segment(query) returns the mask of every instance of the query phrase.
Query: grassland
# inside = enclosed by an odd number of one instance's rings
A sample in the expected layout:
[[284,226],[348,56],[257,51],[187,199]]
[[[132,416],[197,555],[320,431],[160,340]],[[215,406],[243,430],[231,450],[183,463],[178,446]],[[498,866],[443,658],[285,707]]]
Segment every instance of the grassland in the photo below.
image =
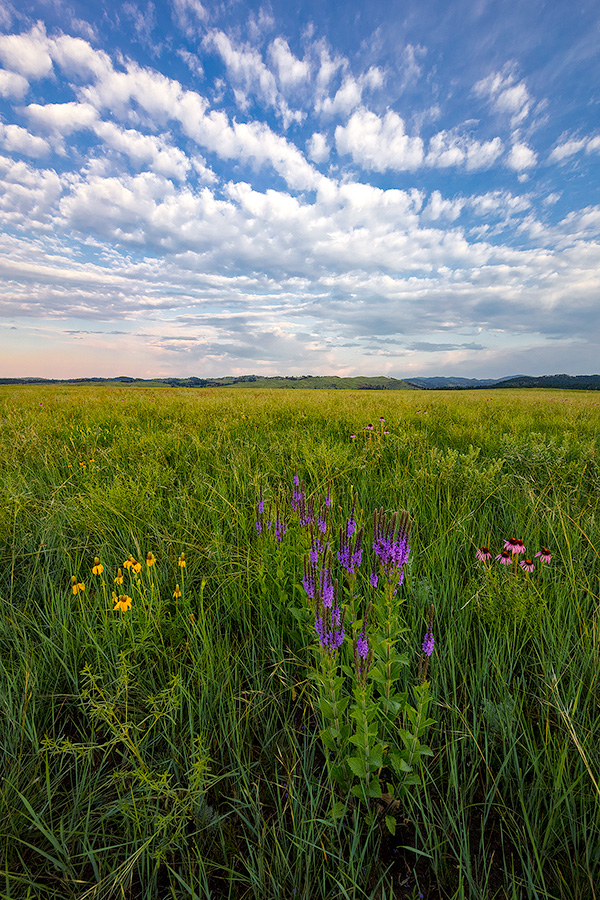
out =
[[[516,898],[591,900],[600,897],[600,564],[600,407],[597,394],[537,390],[446,393],[152,389],[24,386],[0,388],[0,899],[9,898],[243,898],[313,900],[324,898]],[[324,497],[329,485],[336,515],[343,521],[355,492],[367,532],[372,509],[408,510],[413,520],[399,647],[409,658],[403,690],[415,686],[427,611],[434,602],[436,645],[428,669],[434,722],[425,738],[434,755],[423,763],[420,781],[393,808],[395,835],[348,804],[342,817],[330,814],[338,796],[327,776],[312,670],[316,635],[301,619],[306,602],[301,583],[306,534],[293,520],[281,545],[254,527],[261,484],[267,506],[288,495],[295,466],[309,496]],[[522,538],[529,553],[547,546],[553,561],[530,577],[477,562],[475,552],[483,544],[497,553],[509,536]],[[114,590],[132,597],[131,610],[114,610]],[[130,554],[144,566],[138,576],[122,566]],[[388,436],[363,430],[384,416]],[[357,587],[367,592],[370,544],[366,539],[365,573]],[[96,556],[104,572],[92,574]],[[157,564],[145,566],[148,550]]]

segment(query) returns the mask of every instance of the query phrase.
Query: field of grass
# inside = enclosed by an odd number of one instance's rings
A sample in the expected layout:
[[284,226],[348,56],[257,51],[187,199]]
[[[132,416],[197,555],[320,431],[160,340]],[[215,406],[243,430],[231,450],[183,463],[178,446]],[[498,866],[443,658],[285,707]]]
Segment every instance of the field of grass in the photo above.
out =
[[[70,898],[314,900],[343,898],[600,900],[600,407],[598,394],[554,391],[392,392],[209,390],[21,386],[0,388],[0,898]],[[339,594],[363,608],[371,594],[373,510],[409,511],[411,549],[395,612],[402,620],[393,645],[405,658],[395,688],[413,700],[424,677],[421,647],[433,602],[435,646],[426,670],[432,701],[423,741],[430,749],[405,783],[382,765],[377,774],[385,796],[395,783],[396,801],[359,800],[332,777],[331,759],[321,735],[327,710],[318,702],[320,651],[302,579],[309,532],[287,506],[295,472],[318,507],[329,492],[333,521],[344,526],[356,494],[356,521],[365,528],[363,565],[352,591]],[[507,538],[521,538],[536,571],[475,559],[481,545],[498,554]],[[341,663],[340,692],[349,691],[354,677],[349,619],[347,639],[332,664]],[[277,504],[289,527],[280,544],[266,525]],[[265,502],[260,535],[255,527],[260,490]],[[113,594],[131,598],[131,609],[116,609]],[[532,555],[544,546],[553,556],[546,566]],[[377,618],[370,617],[369,640],[377,642]],[[396,739],[388,722],[385,753]],[[131,555],[142,570],[123,567]]]

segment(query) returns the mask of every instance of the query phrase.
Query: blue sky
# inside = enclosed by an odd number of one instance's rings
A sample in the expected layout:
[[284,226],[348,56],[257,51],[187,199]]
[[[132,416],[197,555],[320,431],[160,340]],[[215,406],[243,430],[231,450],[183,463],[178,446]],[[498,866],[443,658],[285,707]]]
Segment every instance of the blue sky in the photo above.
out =
[[381,2],[145,2],[19,2],[0,0],[0,375],[52,377],[265,374],[455,375],[497,378],[511,374],[598,373],[600,368],[600,12],[597,1],[488,0]]

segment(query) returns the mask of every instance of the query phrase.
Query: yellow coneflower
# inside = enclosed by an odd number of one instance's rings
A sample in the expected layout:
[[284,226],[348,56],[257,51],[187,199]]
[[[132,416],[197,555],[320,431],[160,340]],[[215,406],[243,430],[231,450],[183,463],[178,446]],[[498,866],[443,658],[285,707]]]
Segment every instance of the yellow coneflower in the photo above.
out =
[[132,605],[132,598],[127,595],[117,595],[113,592],[112,598],[113,597],[114,608],[115,612],[117,609],[123,612],[130,610]]
[[118,568],[118,572],[116,578],[115,576],[114,583],[122,586],[123,582],[123,577],[121,568]]
[[94,565],[92,571],[94,575],[100,575],[104,572],[104,568],[100,561],[99,557],[94,557]]
[[123,564],[123,567],[129,570],[137,565],[136,561],[132,555],[130,554]]
[[147,554],[146,559],[146,563],[148,567],[151,567],[155,565],[156,559],[151,550]]
[[132,567],[134,572],[134,573],[139,574],[142,568],[141,563],[137,562],[134,562]]
[[173,598],[177,599],[181,598],[182,594],[178,583],[177,585],[176,583],[175,590],[173,593]]
[[186,563],[185,556],[184,552],[181,552],[181,553],[178,560],[178,566],[182,568],[186,567]]
[[77,595],[80,591],[81,592],[85,591],[85,585],[79,581],[76,576],[72,576],[72,589],[73,595]]

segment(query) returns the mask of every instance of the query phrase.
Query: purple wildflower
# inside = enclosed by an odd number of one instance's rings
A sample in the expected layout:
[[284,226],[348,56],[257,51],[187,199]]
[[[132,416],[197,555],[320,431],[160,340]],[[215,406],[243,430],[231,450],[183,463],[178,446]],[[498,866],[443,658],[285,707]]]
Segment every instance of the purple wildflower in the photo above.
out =
[[364,627],[363,629],[356,639],[356,648],[358,656],[363,660],[366,660],[369,654],[369,647],[367,638],[365,632]]
[[518,555],[525,552],[525,547],[523,541],[519,539],[512,538],[505,541],[504,545],[504,549],[508,551],[514,555]]
[[540,551],[536,552],[535,556],[540,558],[541,563],[549,563],[551,560],[551,554],[548,548],[542,548]]
[[519,565],[525,572],[532,573],[534,570],[535,566],[533,561],[529,559],[525,559],[520,561]]
[[258,505],[258,513],[262,515],[264,512],[264,504],[262,488],[262,483],[260,486],[260,491]]
[[395,582],[399,578],[398,585],[402,583],[403,577],[403,568],[407,561],[410,550],[408,539],[411,523],[407,512],[393,513],[389,521],[381,508],[375,511],[374,517],[373,540],[372,547],[379,560],[383,571],[389,583]]
[[346,531],[341,527],[339,537],[339,547],[337,553],[338,560],[348,574],[353,575],[360,566],[362,561],[362,552],[363,528],[361,527],[355,537],[349,536],[346,528]]
[[331,654],[334,655],[343,643],[345,638],[344,619],[345,612],[343,613],[337,606],[333,606],[327,610],[321,608],[318,613],[315,622],[315,629],[317,633],[321,647]]
[[257,534],[261,534],[262,528],[260,520],[257,519],[255,523],[255,527]]
[[279,508],[277,504],[276,509],[275,529],[276,543],[280,544],[287,530],[287,525],[284,519],[280,518]]
[[378,575],[374,567],[373,570],[370,575],[369,578],[370,583],[374,589],[378,587],[378,579],[379,581]]
[[511,553],[507,550],[503,550],[494,558],[498,561],[503,565],[512,565],[512,558]]
[[429,627],[424,638],[422,648],[422,652],[426,657],[430,657],[433,651],[435,640],[434,642],[434,638],[431,625]]

